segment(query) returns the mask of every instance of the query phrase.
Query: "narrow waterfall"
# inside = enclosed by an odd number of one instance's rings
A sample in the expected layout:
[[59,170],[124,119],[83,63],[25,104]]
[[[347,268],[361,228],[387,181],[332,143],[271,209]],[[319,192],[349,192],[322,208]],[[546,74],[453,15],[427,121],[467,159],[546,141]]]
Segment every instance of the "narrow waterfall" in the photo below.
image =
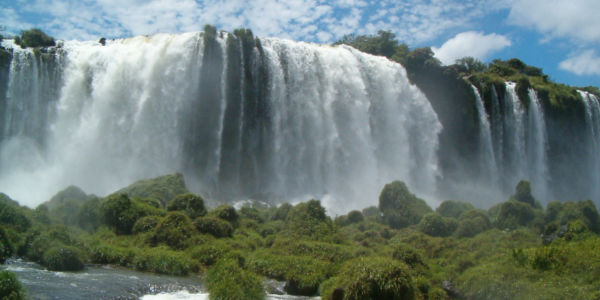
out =
[[505,189],[512,189],[520,179],[525,179],[527,174],[526,155],[525,128],[524,129],[525,109],[516,92],[516,84],[513,82],[505,82],[506,92],[504,101],[503,144],[503,165],[504,163],[503,180]]
[[585,117],[586,127],[588,131],[587,134],[587,151],[589,154],[589,164],[591,177],[590,192],[592,199],[596,200],[600,199],[600,130],[600,99],[593,94],[583,91],[578,91],[582,98],[585,109]]
[[[28,50],[13,50],[8,97],[11,107],[3,121],[6,125],[0,144],[0,190],[28,205],[34,205],[48,199],[52,194],[70,184],[77,185],[87,191],[103,195],[135,180],[180,171],[194,191],[215,199],[239,199],[306,200],[310,197],[321,198],[328,207],[337,207],[341,211],[375,205],[382,186],[393,180],[404,180],[417,194],[433,195],[439,173],[437,162],[438,135],[442,127],[425,96],[409,82],[403,67],[384,58],[368,55],[345,46],[326,46],[275,39],[264,39],[220,33],[211,38],[201,32],[171,35],[165,34],[109,41],[103,46],[94,42],[68,41],[54,53],[46,54],[44,61]],[[30,81],[31,73],[37,74],[36,80]]]
[[492,136],[490,124],[481,96],[478,90],[475,86],[471,85],[471,86],[475,95],[477,114],[478,112],[479,128],[479,158],[480,162],[481,176],[484,180],[484,184],[488,186],[488,188],[496,190],[498,187],[498,169],[496,161],[496,156],[494,152],[494,146],[492,142]]
[[528,91],[529,100],[528,119],[527,162],[529,175],[529,179],[532,184],[533,194],[540,202],[545,203],[549,202],[548,195],[548,184],[549,176],[548,171],[547,150],[548,146],[547,141],[547,134],[544,115],[539,98],[535,90],[530,88]]

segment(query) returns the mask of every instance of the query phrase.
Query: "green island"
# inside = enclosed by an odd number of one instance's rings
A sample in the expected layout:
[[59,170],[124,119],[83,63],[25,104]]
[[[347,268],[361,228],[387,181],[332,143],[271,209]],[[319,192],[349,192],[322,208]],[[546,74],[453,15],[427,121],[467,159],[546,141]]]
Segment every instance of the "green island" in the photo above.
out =
[[[207,209],[203,197],[189,192],[180,173],[136,182],[104,198],[88,194],[76,187],[70,186],[34,209],[21,206],[4,194],[0,194],[0,260],[15,256],[38,263],[51,270],[80,271],[88,264],[114,264],[137,270],[174,275],[201,274],[212,299],[260,299],[265,296],[264,278],[286,281],[285,292],[294,295],[319,295],[324,299],[510,299],[556,298],[599,299],[600,256],[597,250],[600,245],[600,222],[597,209],[591,201],[549,203],[545,209],[532,197],[530,182],[520,181],[510,199],[486,210],[475,208],[469,203],[451,200],[444,201],[434,210],[399,181],[389,183],[382,189],[377,206],[331,218],[318,200],[311,200],[293,205],[285,203],[272,207],[260,202],[248,202],[237,209],[228,204]],[[0,296],[10,299],[23,299],[25,293],[13,274],[5,270],[0,275]]]

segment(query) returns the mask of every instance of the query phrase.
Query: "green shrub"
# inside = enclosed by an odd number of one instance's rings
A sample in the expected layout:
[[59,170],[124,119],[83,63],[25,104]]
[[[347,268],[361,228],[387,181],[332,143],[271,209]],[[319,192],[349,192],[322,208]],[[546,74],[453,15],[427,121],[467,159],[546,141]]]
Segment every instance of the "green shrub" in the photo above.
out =
[[159,200],[162,204],[163,208],[167,206],[168,202],[172,200],[177,195],[189,193],[188,189],[186,187],[184,179],[182,174],[176,173],[138,181],[114,193],[115,194],[126,194],[132,198],[153,198]]
[[560,225],[564,225],[576,220],[581,220],[587,228],[599,234],[600,230],[600,219],[596,207],[591,200],[584,201],[575,202],[569,201],[564,203],[552,202],[548,205],[544,219],[548,223],[555,221]]
[[418,225],[418,229],[424,233],[432,236],[445,237],[451,235],[457,227],[458,223],[455,218],[446,218],[437,213],[429,213],[424,215]]
[[535,216],[535,213],[532,206],[527,203],[511,200],[505,202],[500,204],[498,216],[496,222],[496,226],[501,229],[514,229],[520,226],[525,226],[531,223]]
[[289,212],[284,224],[284,230],[286,234],[294,237],[315,240],[323,240],[328,238],[334,233],[331,219],[326,215],[325,210],[321,205],[320,201],[312,199],[306,202],[297,204]]
[[152,215],[164,215],[164,211],[146,204],[136,199],[132,200],[125,194],[115,194],[110,196],[102,202],[100,209],[103,217],[103,222],[114,229],[117,234],[130,234],[135,223],[139,219],[145,216]]
[[257,208],[246,205],[245,205],[240,209],[240,213],[241,217],[248,219],[253,220],[259,223],[263,223],[265,221],[263,217],[261,216],[260,212]]
[[78,225],[82,228],[86,230],[92,231],[98,229],[101,223],[103,218],[101,208],[101,199],[97,197],[90,197],[90,199],[82,205],[77,215],[78,219]]
[[247,260],[247,267],[257,273],[273,279],[286,281],[285,289],[287,293],[295,295],[314,295],[318,290],[320,284],[329,277],[332,266],[329,262],[312,258],[307,256],[285,255],[274,254],[272,251],[256,251],[249,256]]
[[3,264],[7,258],[11,257],[14,251],[13,247],[8,238],[5,231],[1,226],[0,228],[0,264]]
[[219,261],[216,265],[209,270],[207,274],[206,286],[210,294],[210,299],[227,300],[253,300],[264,299],[265,293],[263,289],[262,280],[256,275],[241,268],[235,260],[228,259],[224,259]]
[[74,246],[78,242],[72,238],[66,227],[62,226],[55,226],[43,232],[40,228],[36,228],[28,232],[25,237],[17,252],[21,256],[23,256],[32,261],[38,262],[43,264],[43,257],[46,250],[54,246]]
[[159,243],[163,243],[175,249],[181,249],[185,247],[186,240],[190,238],[194,231],[194,229],[188,216],[180,212],[171,212],[159,222],[155,229],[154,233],[151,238],[152,243],[155,245]]
[[53,38],[47,35],[39,29],[34,28],[26,31],[22,31],[19,39],[15,39],[16,43],[23,48],[32,47],[48,47],[55,46],[56,44]]
[[535,249],[534,254],[531,260],[531,266],[535,269],[545,270],[559,268],[563,266],[566,263],[567,259],[562,249],[557,247],[551,246],[543,246]]
[[340,296],[344,296],[336,299],[353,300],[365,299],[415,299],[415,290],[410,270],[407,265],[396,260],[377,257],[369,257],[356,259],[347,262],[336,276],[323,283],[321,295],[324,300],[333,300],[334,290]]
[[282,221],[286,220],[287,216],[289,212],[292,208],[293,207],[291,204],[287,203],[282,203],[282,204],[278,206],[273,215],[271,216],[271,220],[280,220]]
[[69,246],[54,246],[45,251],[43,254],[42,264],[50,270],[57,271],[78,271],[83,269],[83,260],[82,262],[80,251],[76,248]]
[[214,216],[229,222],[236,228],[239,224],[239,216],[235,208],[230,205],[221,205],[210,211],[210,216]]
[[167,204],[167,211],[182,211],[186,213],[190,218],[194,218],[206,215],[206,209],[204,205],[204,199],[200,196],[189,193],[185,193],[177,196]]
[[91,263],[104,264],[114,264],[124,266],[128,266],[132,264],[136,253],[133,249],[120,247],[109,245],[103,243],[99,243],[90,247],[89,251],[88,251]]
[[394,244],[393,247],[392,257],[405,263],[413,269],[423,267],[427,267],[422,256],[416,249],[409,245],[405,243]]
[[27,298],[24,290],[21,284],[18,280],[16,275],[12,272],[3,269],[0,273],[0,298],[10,300],[21,300]]
[[446,200],[440,204],[440,205],[436,210],[436,212],[445,217],[459,218],[462,213],[466,211],[474,209],[473,205],[467,202],[464,202],[452,200]]
[[213,217],[200,217],[194,220],[193,224],[198,232],[206,234],[210,234],[218,238],[228,237],[232,237],[233,229],[232,225],[228,222],[219,218]]
[[270,251],[274,254],[284,255],[305,256],[334,263],[340,263],[350,259],[356,257],[355,247],[324,242],[293,239],[287,239],[276,239],[271,246]]
[[162,274],[182,276],[187,275],[192,272],[196,272],[199,268],[196,262],[183,252],[173,251],[163,247],[156,247],[154,248],[146,249],[137,252],[133,260],[133,265],[136,270],[153,272]]
[[521,180],[517,185],[515,189],[515,193],[512,197],[517,201],[518,201],[529,204],[533,207],[535,206],[535,200],[531,193],[531,185],[529,181]]
[[205,266],[209,266],[213,265],[220,259],[224,257],[233,250],[228,244],[220,240],[215,240],[189,249],[188,252],[192,258],[200,263]]
[[474,209],[468,211],[463,213],[459,219],[457,230],[455,232],[456,237],[472,237],[491,228],[491,223],[485,211]]
[[19,231],[24,231],[28,229],[31,225],[30,221],[24,214],[22,209],[17,202],[13,200],[6,195],[0,192],[0,224],[1,224],[13,227]]
[[135,235],[136,234],[147,232],[154,231],[158,224],[161,219],[160,217],[156,216],[146,216],[137,220],[134,225],[132,231]]
[[379,197],[379,208],[383,215],[384,220],[391,228],[401,228],[418,223],[425,214],[432,211],[425,201],[417,197],[409,191],[405,183],[400,181],[396,181],[385,185]]

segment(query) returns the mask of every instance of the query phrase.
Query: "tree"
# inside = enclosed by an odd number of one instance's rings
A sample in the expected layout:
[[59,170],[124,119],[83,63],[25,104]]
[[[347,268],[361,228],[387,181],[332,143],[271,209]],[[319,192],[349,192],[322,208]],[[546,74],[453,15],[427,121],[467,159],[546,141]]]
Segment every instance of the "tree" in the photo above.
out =
[[478,72],[482,72],[486,70],[486,65],[477,59],[473,57],[462,57],[464,58],[457,59],[455,63],[457,65],[461,66],[465,68],[467,72],[473,73]]
[[56,45],[54,38],[49,36],[40,29],[34,28],[26,31],[22,31],[20,37],[15,38],[15,43],[23,48],[32,47],[50,47]]

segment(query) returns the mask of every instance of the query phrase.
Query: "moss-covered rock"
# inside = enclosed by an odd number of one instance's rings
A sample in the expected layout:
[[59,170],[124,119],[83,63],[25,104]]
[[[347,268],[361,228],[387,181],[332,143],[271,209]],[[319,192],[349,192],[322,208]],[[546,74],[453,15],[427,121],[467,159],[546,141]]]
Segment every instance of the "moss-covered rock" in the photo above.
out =
[[208,271],[207,276],[206,285],[210,295],[210,299],[229,300],[257,300],[264,299],[265,295],[261,279],[254,274],[243,269],[239,266],[237,261],[230,259],[222,259],[213,267]]
[[456,229],[459,223],[453,218],[448,218],[444,217],[437,213],[429,213],[424,215],[418,225],[418,229],[424,233],[432,236],[445,237],[451,235]]
[[167,211],[182,211],[186,213],[191,219],[198,217],[206,215],[206,209],[204,205],[204,199],[197,195],[189,193],[185,193],[177,196],[167,204]]
[[0,298],[8,300],[21,300],[27,298],[24,290],[20,282],[19,282],[15,273],[3,269],[0,273]]
[[337,275],[324,283],[322,287],[321,297],[325,300],[333,300],[336,293],[335,299],[353,300],[358,299],[415,299],[415,289],[409,267],[402,262],[396,260],[377,257],[368,257],[347,261]]
[[163,207],[167,206],[168,202],[172,200],[177,195],[189,193],[185,183],[183,175],[177,172],[176,174],[166,175],[154,178],[141,180],[134,183],[114,193],[115,194],[126,194],[132,198],[152,198],[157,199],[161,202]]
[[447,200],[442,202],[436,210],[436,212],[445,217],[459,218],[462,213],[466,211],[474,209],[473,205],[467,202],[464,202],[452,200]]
[[514,193],[513,198],[517,201],[523,202],[528,204],[532,206],[533,208],[535,205],[535,200],[531,193],[531,185],[529,181],[522,180],[517,183],[515,190],[515,195]]
[[74,247],[61,245],[52,247],[45,251],[44,251],[43,255],[42,264],[50,270],[57,271],[77,271],[82,270],[84,266],[80,251]]
[[401,228],[418,223],[425,214],[431,212],[432,210],[426,203],[425,201],[417,197],[409,191],[405,183],[400,181],[395,181],[385,185],[379,197],[379,208],[383,215],[385,222],[393,228]]
[[233,229],[232,225],[228,222],[222,219],[216,217],[212,217],[208,216],[209,217],[200,217],[194,220],[193,224],[198,232],[206,234],[210,234],[218,238],[231,237],[233,233]]

